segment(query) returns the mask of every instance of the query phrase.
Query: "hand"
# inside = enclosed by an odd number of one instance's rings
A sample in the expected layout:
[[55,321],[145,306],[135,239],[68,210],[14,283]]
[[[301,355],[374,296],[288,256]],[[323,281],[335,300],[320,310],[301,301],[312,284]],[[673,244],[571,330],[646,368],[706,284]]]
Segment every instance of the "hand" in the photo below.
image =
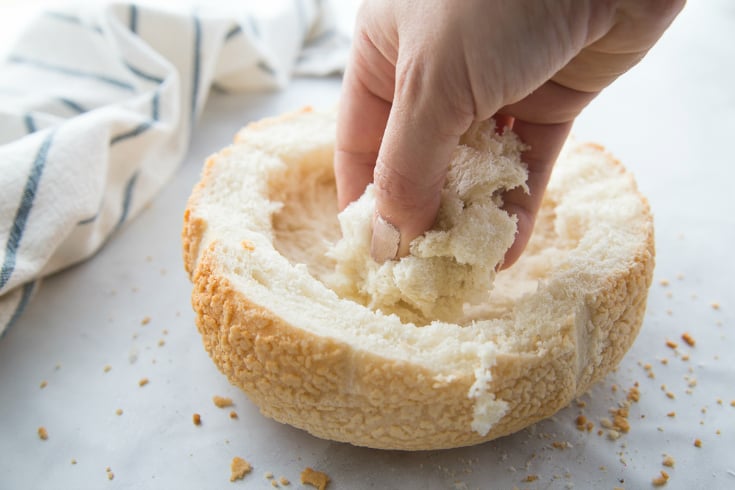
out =
[[[359,197],[371,180],[376,184],[378,218],[374,222],[372,255],[380,262],[408,254],[409,242],[432,226],[440,203],[440,191],[445,180],[450,154],[472,122],[495,117],[498,123],[511,127],[530,148],[522,156],[529,169],[529,195],[518,189],[504,195],[504,209],[518,217],[518,231],[514,245],[506,253],[503,268],[517,261],[528,240],[554,163],[576,116],[601,90],[642,59],[683,7],[685,0],[514,0],[366,0],[359,11],[351,58],[346,71],[338,118],[335,169],[340,209]],[[396,255],[381,246],[397,228],[400,238]]]

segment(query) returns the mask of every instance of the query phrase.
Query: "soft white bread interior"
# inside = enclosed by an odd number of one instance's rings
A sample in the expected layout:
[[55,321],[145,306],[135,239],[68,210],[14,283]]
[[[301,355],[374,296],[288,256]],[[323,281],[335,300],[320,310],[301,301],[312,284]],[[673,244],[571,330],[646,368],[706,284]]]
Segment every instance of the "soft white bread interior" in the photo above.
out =
[[[383,311],[370,308],[371,297],[362,293],[342,295],[345,277],[361,277],[337,270],[335,245],[341,238],[332,165],[335,134],[335,114],[304,110],[297,113],[258,122],[243,129],[232,144],[209,159],[187,205],[183,234],[184,264],[194,284],[192,300],[205,347],[223,374],[244,390],[264,414],[321,437],[370,447],[417,450],[471,445],[509,434],[557,412],[616,366],[634,340],[642,322],[654,264],[653,224],[648,204],[623,166],[596,144],[569,144],[557,163],[532,238],[523,256],[514,266],[496,275],[493,290],[478,299],[476,286],[467,291],[474,303],[441,310],[442,320],[430,320],[431,309],[401,301]],[[520,185],[515,181],[491,191],[497,205],[499,189]]]
[[517,228],[516,219],[501,208],[503,192],[519,187],[526,191],[527,170],[521,161],[522,144],[512,130],[497,134],[493,120],[473,125],[463,137],[451,156],[448,173],[442,192],[440,208],[433,228],[411,242],[409,255],[401,259],[378,263],[370,257],[371,225],[375,210],[375,188],[371,183],[360,199],[350,205],[338,216],[342,237],[327,253],[336,263],[334,274],[324,278],[327,285],[341,296],[387,314],[396,313],[404,320],[420,325],[436,320],[455,322],[463,316],[465,305],[485,302],[491,289],[496,270],[514,240]]

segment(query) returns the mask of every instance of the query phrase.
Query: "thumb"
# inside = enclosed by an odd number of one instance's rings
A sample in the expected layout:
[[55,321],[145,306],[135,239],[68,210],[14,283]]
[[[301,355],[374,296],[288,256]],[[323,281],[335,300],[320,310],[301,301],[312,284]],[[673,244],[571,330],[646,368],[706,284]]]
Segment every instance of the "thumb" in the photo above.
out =
[[473,118],[469,112],[466,118],[449,117],[450,112],[443,108],[441,104],[427,100],[423,93],[437,93],[431,90],[423,90],[410,86],[397,89],[388,119],[382,143],[378,155],[373,177],[376,195],[376,214],[374,218],[371,254],[376,261],[381,262],[408,255],[410,242],[433,226],[440,205],[441,191],[445,180],[452,151],[458,143],[460,135],[468,128]]

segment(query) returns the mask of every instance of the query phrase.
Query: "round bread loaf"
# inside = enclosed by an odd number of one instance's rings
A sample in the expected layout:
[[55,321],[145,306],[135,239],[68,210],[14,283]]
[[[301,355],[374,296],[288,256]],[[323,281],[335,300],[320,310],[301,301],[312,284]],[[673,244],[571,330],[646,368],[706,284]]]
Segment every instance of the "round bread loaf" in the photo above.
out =
[[254,123],[241,130],[234,143],[209,159],[187,205],[183,232],[184,264],[194,285],[192,301],[205,348],[221,371],[259,406],[263,414],[321,437],[375,448],[421,450],[473,445],[517,431],[562,409],[618,365],[640,330],[654,266],[653,224],[649,206],[622,165],[597,145],[569,143],[556,165],[530,243],[518,263],[496,275],[493,290],[478,301],[477,291],[472,291],[473,303],[453,311],[454,318],[431,319],[431,310],[392,307],[380,309],[359,295],[345,296],[345,273],[335,282],[341,235],[333,170],[335,115],[307,110]]

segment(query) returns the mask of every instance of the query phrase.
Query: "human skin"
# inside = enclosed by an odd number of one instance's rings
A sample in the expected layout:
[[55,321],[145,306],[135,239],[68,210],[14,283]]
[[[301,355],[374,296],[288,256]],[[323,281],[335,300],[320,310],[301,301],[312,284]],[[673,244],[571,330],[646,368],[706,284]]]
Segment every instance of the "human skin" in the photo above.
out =
[[494,117],[499,128],[510,127],[530,148],[521,155],[529,170],[529,194],[518,188],[504,194],[504,209],[518,217],[518,230],[514,244],[506,253],[502,267],[510,267],[518,258],[527,244],[555,161],[576,117],[597,94],[642,59],[684,7],[684,0],[365,0],[358,14],[352,51],[345,75],[338,117],[335,171],[340,209],[357,199],[371,181],[376,185],[376,218],[373,222],[372,256],[380,262],[408,254],[410,241],[430,228],[435,220],[452,150],[473,122]]

